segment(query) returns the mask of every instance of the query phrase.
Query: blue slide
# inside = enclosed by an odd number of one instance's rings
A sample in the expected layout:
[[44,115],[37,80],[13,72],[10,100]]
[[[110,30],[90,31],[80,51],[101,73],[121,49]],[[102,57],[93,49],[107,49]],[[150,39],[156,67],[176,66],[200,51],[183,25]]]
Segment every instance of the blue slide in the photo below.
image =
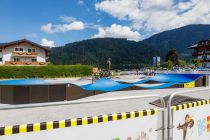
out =
[[128,87],[133,86],[132,82],[131,84],[123,84],[119,82],[116,82],[116,81],[105,78],[102,78],[98,80],[92,84],[90,84],[81,86],[79,86],[85,90],[89,90],[93,91],[91,90],[107,91],[114,91],[124,89]]
[[89,84],[81,86],[79,86],[85,90],[89,90],[108,91],[112,91],[121,90],[130,87],[137,85],[135,84],[140,84],[145,83],[151,81],[156,81],[164,84],[159,85],[151,86],[137,86],[146,89],[160,89],[170,87],[177,84],[181,84],[191,82],[205,75],[201,74],[159,74],[153,77],[149,78],[148,78],[132,83],[128,83],[118,82],[110,79],[104,78],[102,78],[98,80],[92,84]]
[[[96,81],[92,84],[88,84],[80,86],[82,89],[92,91],[94,90],[99,91],[104,91],[106,92],[111,91],[115,91],[120,90],[140,84],[146,83],[150,81],[155,81],[163,84],[152,86],[141,86],[139,85],[137,86],[146,89],[158,89],[170,87],[177,84],[181,84],[190,82],[195,80],[203,76],[206,76],[203,74],[159,74],[155,76],[150,78],[146,78],[142,80],[132,83],[127,83],[113,80],[105,78],[102,78]],[[18,79],[16,80],[6,80],[0,81],[0,85],[43,85],[48,84],[47,81],[46,81],[42,79]]]

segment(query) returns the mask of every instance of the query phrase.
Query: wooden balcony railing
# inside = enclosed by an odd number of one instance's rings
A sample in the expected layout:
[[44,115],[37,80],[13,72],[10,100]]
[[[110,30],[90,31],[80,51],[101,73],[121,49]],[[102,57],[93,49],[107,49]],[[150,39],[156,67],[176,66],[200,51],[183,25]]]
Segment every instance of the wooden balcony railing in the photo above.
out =
[[[193,55],[191,56],[195,56],[193,57],[198,56],[202,56],[203,54],[203,52],[195,52],[191,54]],[[210,52],[207,52],[204,54],[209,55],[210,55]]]
[[210,60],[203,60],[199,61],[203,63],[204,62],[210,62]]
[[12,52],[12,56],[16,56],[29,57],[36,57],[37,56],[37,52]]
[[29,65],[34,66],[41,66],[48,65],[48,63],[46,62],[19,62],[9,61],[5,61],[5,65],[9,65],[13,66],[11,65],[15,66],[19,66],[17,65],[24,66],[31,66]]

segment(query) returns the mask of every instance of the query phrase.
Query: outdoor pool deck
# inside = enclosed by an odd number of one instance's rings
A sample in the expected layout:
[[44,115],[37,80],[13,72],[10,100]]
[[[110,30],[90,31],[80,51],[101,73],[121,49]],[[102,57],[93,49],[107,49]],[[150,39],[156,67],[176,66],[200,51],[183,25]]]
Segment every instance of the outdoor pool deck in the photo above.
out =
[[[92,78],[90,77],[85,77],[83,78],[58,78],[50,79],[46,79],[47,82],[52,83],[74,83],[75,85],[79,85],[79,86],[92,83]],[[130,83],[138,81],[141,79],[145,78],[147,76],[141,75],[119,75],[121,76],[116,76],[111,79],[118,81],[130,82]]]
[[[131,111],[135,111],[147,109],[159,108],[148,103],[157,99],[157,98],[149,98],[147,99],[138,99],[119,101],[115,101],[95,103],[89,103],[70,105],[63,105],[43,107],[29,108],[20,109],[6,110],[0,110],[0,126],[24,124],[59,120],[74,118],[78,118],[92,116],[104,115],[114,113]],[[80,101],[96,99],[100,99],[116,97],[130,97],[135,96],[146,95],[157,94],[163,97],[171,94],[177,91],[191,91],[180,95],[182,95],[205,99],[210,99],[210,87],[201,87],[197,88],[188,88],[183,89],[179,88],[165,89],[143,90],[121,91],[114,92],[110,92],[85,98],[77,100]],[[200,91],[192,91],[195,89],[206,89],[206,91],[198,92]]]

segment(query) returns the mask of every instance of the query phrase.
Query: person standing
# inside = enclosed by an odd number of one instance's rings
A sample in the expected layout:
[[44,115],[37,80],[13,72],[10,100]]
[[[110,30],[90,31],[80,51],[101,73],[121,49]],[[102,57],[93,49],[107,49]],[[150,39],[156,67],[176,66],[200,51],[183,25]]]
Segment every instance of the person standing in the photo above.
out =
[[110,57],[107,61],[108,71],[112,70],[111,69],[111,59]]
[[111,77],[111,59],[110,57],[107,61],[108,73],[107,72],[108,75],[106,76]]

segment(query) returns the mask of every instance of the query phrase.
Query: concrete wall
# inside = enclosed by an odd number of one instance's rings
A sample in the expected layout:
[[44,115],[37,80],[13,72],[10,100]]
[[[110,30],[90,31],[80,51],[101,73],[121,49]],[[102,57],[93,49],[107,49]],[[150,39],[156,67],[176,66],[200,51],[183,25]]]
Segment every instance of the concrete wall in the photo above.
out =
[[[155,110],[149,110],[145,111],[139,111],[113,114],[90,117],[86,118],[70,119],[59,121],[49,122],[38,124],[39,123],[21,126],[21,134],[18,127],[12,129],[12,133],[17,131],[18,133],[11,135],[10,129],[6,127],[4,133],[7,135],[3,136],[0,136],[0,140],[35,140],[39,139],[54,140],[138,140],[163,140],[163,134],[161,129],[162,127],[162,120],[161,111]],[[24,128],[32,130],[29,134]],[[0,134],[2,131],[0,129]]]
[[0,103],[11,104],[27,104],[32,103],[51,102],[56,101],[73,100],[82,98],[98,94],[102,93],[98,91],[86,91],[77,86],[68,84],[58,84],[56,85],[42,85],[22,86],[4,86],[0,85]]
[[14,101],[13,90],[13,86],[1,86],[0,90],[1,90],[0,94],[1,92],[1,103],[10,104],[12,104]]
[[[168,118],[167,109],[151,109],[140,111],[134,111],[128,112],[86,117],[73,119],[71,118],[66,118],[66,120],[60,120],[45,122],[32,123],[26,124],[22,124],[11,126],[0,127],[0,140],[34,140],[46,138],[44,139],[49,140],[92,140],[164,140],[168,139],[167,134],[168,129],[167,124]],[[199,101],[182,105],[174,106],[172,107],[173,113],[173,127],[170,127],[173,133],[170,133],[172,140],[210,140],[210,100],[202,100],[204,101]],[[164,110],[165,114],[163,120],[163,110]],[[165,131],[163,134],[163,129]]]

